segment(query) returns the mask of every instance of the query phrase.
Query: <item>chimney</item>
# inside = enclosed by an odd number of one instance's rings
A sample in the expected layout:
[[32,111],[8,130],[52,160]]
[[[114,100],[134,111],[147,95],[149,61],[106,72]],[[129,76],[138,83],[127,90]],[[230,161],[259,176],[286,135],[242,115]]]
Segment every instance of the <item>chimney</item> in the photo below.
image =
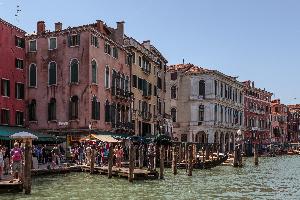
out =
[[57,22],[56,24],[55,22],[55,31],[61,31],[62,29],[62,23],[61,22]]
[[256,87],[255,86],[255,82],[253,80],[252,84],[252,88]]
[[150,40],[145,40],[147,41],[143,41],[143,43],[142,43],[144,47],[148,49],[149,51],[150,49]]
[[45,32],[45,22],[43,21],[38,21],[37,24],[37,34],[40,34]]
[[117,22],[117,28],[115,32],[115,37],[116,41],[120,44],[123,44],[124,34],[124,26],[125,22],[123,21],[119,22]]
[[96,29],[101,33],[104,33],[104,25],[102,20],[97,20],[96,23],[97,21],[96,25]]

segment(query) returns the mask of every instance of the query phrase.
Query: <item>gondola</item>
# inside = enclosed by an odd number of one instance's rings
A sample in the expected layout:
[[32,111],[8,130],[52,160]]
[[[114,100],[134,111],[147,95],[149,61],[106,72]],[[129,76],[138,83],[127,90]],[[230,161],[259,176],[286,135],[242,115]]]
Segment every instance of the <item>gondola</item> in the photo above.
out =
[[[225,155],[221,155],[220,154],[219,159],[211,160],[206,160],[205,162],[199,161],[193,163],[193,169],[211,169],[215,167],[219,166],[227,160],[229,156],[227,154]],[[179,169],[185,169],[187,167],[187,163],[183,162],[184,163],[178,163],[177,166]]]

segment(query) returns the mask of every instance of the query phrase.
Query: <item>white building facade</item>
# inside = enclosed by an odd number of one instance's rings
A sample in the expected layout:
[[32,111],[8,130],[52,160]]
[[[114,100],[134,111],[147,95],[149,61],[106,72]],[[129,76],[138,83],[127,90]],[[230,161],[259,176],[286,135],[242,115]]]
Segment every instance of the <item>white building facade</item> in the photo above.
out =
[[228,76],[218,71],[205,69],[189,64],[182,64],[170,66],[166,77],[167,87],[166,99],[167,105],[166,110],[171,116],[173,120],[173,139],[183,142],[208,143],[213,143],[220,144],[220,150],[223,152],[232,151],[234,146],[237,133],[239,129],[243,130],[244,116],[244,107],[243,84],[234,77]]

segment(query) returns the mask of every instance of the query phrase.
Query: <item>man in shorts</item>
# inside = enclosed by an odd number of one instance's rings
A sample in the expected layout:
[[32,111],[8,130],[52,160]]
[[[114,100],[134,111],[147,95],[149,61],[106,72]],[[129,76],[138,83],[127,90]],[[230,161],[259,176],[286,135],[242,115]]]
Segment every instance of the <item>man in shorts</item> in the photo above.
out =
[[[23,157],[21,149],[19,148],[19,144],[15,142],[14,147],[11,151],[12,170],[13,174],[13,178],[17,179],[19,179],[19,183],[21,181],[20,178],[21,178],[22,166],[22,161]],[[13,180],[13,179],[10,181],[12,184]]]

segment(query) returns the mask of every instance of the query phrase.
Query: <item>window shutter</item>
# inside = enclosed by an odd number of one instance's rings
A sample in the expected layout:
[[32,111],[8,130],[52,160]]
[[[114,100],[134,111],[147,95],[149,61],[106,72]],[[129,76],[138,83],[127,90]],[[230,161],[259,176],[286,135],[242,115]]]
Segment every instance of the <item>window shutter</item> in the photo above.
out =
[[80,46],[80,34],[77,34],[77,38],[78,46]]
[[7,96],[10,97],[10,80],[7,80]]
[[48,103],[48,121],[52,120],[51,119],[51,103]]
[[71,36],[70,35],[67,36],[68,38],[67,37],[68,41],[68,45],[70,48],[71,44]]
[[15,36],[15,46],[18,46],[18,38],[19,37]]
[[23,37],[21,40],[21,47],[24,48],[25,48],[25,39]]
[[17,100],[18,96],[18,94],[17,96],[18,92],[18,85],[19,84],[15,83],[15,97]]

